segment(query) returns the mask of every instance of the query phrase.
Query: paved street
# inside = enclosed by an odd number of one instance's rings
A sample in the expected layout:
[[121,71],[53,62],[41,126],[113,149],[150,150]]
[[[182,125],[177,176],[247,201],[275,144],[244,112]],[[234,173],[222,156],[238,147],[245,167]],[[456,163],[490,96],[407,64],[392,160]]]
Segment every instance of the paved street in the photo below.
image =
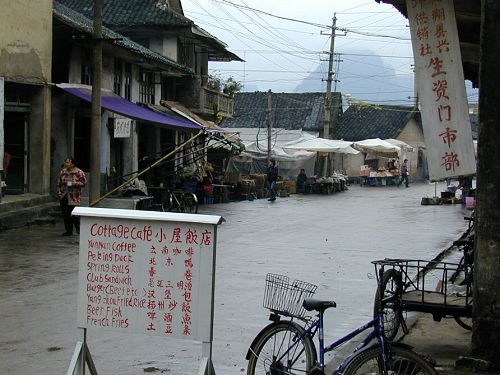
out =
[[[382,187],[375,188],[352,186],[349,191],[330,195],[294,195],[271,203],[264,199],[200,207],[200,213],[221,215],[227,220],[218,231],[213,359],[217,375],[241,374],[246,368],[245,353],[253,338],[267,322],[267,311],[261,307],[266,272],[280,273],[319,285],[316,297],[336,300],[338,307],[327,312],[327,340],[346,332],[369,318],[376,286],[370,261],[386,257],[431,259],[444,249],[467,228],[463,216],[469,213],[462,205],[420,206],[421,197],[434,196],[434,184],[412,184],[410,188]],[[78,253],[78,238],[60,237],[64,226],[60,223],[54,226],[33,227],[0,233],[0,374],[62,374],[66,372],[77,340],[76,317]],[[198,343],[144,336],[92,330],[88,334],[88,344],[100,374],[142,374],[146,371],[154,373],[197,374],[202,346]],[[437,186],[438,195],[445,185]]]

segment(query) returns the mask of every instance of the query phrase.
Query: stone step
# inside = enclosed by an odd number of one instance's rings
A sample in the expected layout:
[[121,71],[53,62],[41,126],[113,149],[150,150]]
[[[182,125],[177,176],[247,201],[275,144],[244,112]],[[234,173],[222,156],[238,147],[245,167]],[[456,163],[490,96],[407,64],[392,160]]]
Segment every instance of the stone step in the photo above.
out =
[[0,212],[0,230],[12,229],[29,225],[34,225],[43,224],[56,221],[55,217],[49,216],[49,212],[53,212],[59,207],[59,203],[52,200],[45,203],[33,205],[16,209],[12,209],[9,211]]
[[41,216],[43,217],[38,217],[36,218],[32,221],[26,224],[27,225],[39,225],[56,224],[57,221],[55,217],[49,216]]
[[49,203],[57,203],[57,200],[52,196],[48,195],[28,194],[24,194],[24,195],[4,197],[0,206],[0,214],[15,211],[22,209],[41,205]]

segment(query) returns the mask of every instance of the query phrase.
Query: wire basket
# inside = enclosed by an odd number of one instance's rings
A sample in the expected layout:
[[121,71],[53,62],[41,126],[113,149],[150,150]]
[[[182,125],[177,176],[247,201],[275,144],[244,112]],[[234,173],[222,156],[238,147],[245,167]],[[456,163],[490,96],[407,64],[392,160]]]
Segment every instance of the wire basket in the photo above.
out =
[[309,298],[315,293],[317,286],[304,281],[294,280],[291,284],[287,276],[274,274],[266,274],[266,280],[263,304],[264,307],[272,311],[286,316],[299,317],[304,317],[305,313],[305,310],[302,306],[304,299]]

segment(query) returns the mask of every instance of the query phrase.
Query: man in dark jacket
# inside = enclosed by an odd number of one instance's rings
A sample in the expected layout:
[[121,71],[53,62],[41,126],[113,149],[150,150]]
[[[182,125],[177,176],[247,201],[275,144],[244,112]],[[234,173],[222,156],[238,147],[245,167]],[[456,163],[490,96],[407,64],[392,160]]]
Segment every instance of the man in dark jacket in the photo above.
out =
[[269,186],[270,192],[270,196],[269,201],[276,201],[277,191],[276,183],[278,175],[278,169],[276,166],[275,160],[271,159],[268,166],[267,173],[267,178]]

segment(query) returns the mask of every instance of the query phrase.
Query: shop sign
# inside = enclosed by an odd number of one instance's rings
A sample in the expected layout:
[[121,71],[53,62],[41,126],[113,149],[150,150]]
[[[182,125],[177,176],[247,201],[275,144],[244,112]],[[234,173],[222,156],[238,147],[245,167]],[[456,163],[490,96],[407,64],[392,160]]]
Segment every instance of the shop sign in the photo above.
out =
[[129,138],[131,133],[131,130],[132,120],[127,118],[116,118],[114,122],[114,138]]
[[476,170],[476,164],[462,64],[453,0],[406,0],[415,62],[416,85],[421,107],[422,120],[427,153],[430,180],[434,181],[457,176],[474,174]]

